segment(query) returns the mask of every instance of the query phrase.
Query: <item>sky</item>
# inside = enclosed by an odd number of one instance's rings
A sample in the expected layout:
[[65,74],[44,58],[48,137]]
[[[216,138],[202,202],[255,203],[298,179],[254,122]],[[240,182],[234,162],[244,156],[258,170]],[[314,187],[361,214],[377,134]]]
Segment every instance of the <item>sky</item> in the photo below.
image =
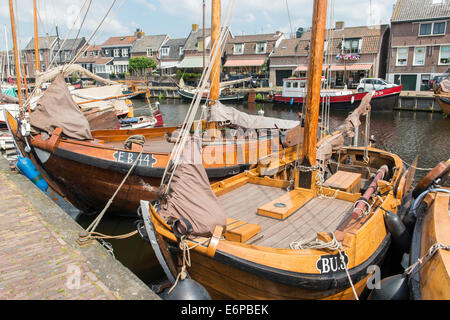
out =
[[[172,38],[187,38],[194,22],[202,27],[202,5],[204,0],[37,0],[39,36],[55,35],[57,25],[59,35],[64,39],[68,34],[70,38],[76,38],[78,31],[80,37],[91,38],[90,43],[101,44],[111,36],[132,35],[138,27],[148,34],[167,34]],[[274,32],[295,33],[298,27],[311,27],[313,0],[222,0],[222,24],[229,15],[228,25],[234,35],[243,35]],[[395,0],[328,0],[329,27],[334,25],[333,21],[344,21],[346,26],[355,26],[385,24],[389,22]],[[33,0],[12,0],[15,4],[16,26],[20,47],[24,48],[33,36]],[[0,49],[5,50],[5,29],[9,50],[12,46],[10,16],[6,0],[2,0],[5,10],[0,10]],[[206,27],[210,27],[211,0],[205,0],[206,8]],[[106,15],[104,22],[100,23]]]

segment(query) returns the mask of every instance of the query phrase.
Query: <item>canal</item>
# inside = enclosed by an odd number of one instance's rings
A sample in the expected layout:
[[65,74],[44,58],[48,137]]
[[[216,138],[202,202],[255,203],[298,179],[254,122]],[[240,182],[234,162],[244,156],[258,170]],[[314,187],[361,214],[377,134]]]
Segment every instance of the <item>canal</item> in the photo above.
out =
[[[375,136],[377,147],[398,154],[406,164],[411,164],[418,155],[418,168],[432,168],[439,162],[450,158],[450,119],[445,119],[442,113],[416,113],[407,111],[393,112],[375,112],[371,113],[370,134]],[[165,277],[149,244],[145,242],[138,236],[122,240],[110,240],[106,246],[111,245],[113,255],[146,283],[152,285]],[[296,120],[300,111],[298,106],[274,105],[270,103],[264,103],[232,105],[240,110],[256,115],[259,109],[264,110],[265,116]],[[166,126],[176,126],[182,122],[190,104],[173,98],[173,100],[162,100],[160,106]],[[109,235],[115,235],[124,234],[136,230],[135,223],[137,219],[115,217],[106,215],[101,222],[97,231]],[[88,226],[94,218],[81,215],[76,209],[65,206],[67,212],[84,227]],[[340,125],[347,116],[349,112],[342,111],[336,112],[332,111],[330,117],[330,128],[333,129]],[[146,102],[142,100],[134,100],[136,116],[148,114],[149,110]],[[426,171],[418,170],[416,174],[416,182],[425,175]]]

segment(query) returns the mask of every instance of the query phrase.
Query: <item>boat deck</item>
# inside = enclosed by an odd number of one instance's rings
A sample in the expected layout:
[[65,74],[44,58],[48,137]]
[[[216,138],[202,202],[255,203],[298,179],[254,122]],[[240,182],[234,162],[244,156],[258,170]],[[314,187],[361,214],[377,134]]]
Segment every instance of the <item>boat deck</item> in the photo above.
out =
[[[157,137],[153,138],[146,138],[146,141],[144,147],[144,152],[155,153],[170,153],[175,145],[175,143],[168,142],[166,138],[164,137]],[[124,141],[107,141],[102,144],[109,147],[118,148],[124,148]]]
[[265,204],[270,202],[278,198],[288,191],[278,188],[248,183],[240,188],[218,197],[218,201],[226,213],[228,218],[241,220],[261,226],[261,232],[247,242],[252,244],[276,248],[288,248],[291,243],[302,239],[307,240],[315,237],[318,232],[334,232],[341,223],[351,214],[353,203],[347,201],[336,199],[326,199],[314,198],[286,219],[282,221],[273,218],[262,216],[257,214],[257,209]]

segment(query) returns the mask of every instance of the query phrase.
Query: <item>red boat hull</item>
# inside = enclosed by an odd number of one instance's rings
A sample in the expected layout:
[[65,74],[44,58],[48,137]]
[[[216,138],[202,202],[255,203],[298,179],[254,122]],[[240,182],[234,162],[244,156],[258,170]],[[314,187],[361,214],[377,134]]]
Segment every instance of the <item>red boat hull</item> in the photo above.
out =
[[[403,85],[392,88],[390,88],[383,90],[375,91],[374,97],[373,97],[371,102],[372,110],[393,110],[394,107],[397,106],[400,93],[403,87]],[[340,109],[354,109],[358,107],[364,97],[368,93],[357,93],[349,95],[335,96],[331,96],[330,99],[331,108],[335,110]],[[302,97],[286,97],[281,94],[275,94],[272,98],[273,102],[277,103],[298,104],[303,104],[306,98]]]

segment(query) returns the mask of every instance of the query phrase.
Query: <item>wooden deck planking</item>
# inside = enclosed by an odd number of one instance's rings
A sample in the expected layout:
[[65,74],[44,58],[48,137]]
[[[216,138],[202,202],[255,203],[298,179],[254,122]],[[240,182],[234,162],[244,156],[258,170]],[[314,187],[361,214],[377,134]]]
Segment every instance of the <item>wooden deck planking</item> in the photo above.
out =
[[[277,232],[273,229],[270,230],[270,237],[266,236],[264,240],[258,244],[273,247],[288,247],[292,241],[300,239],[309,239],[315,236],[317,232],[334,231],[328,228],[328,223],[324,222],[329,219],[333,219],[334,216],[342,216],[343,212],[342,203],[346,201],[339,200],[323,199],[315,198],[302,208],[292,215],[297,219],[290,221],[284,221],[295,229],[288,233],[286,228],[278,230],[283,232]],[[295,239],[291,241],[291,238],[297,238]]]
[[253,244],[271,247],[287,248],[291,242],[301,239],[308,239],[314,237],[317,232],[333,232],[344,218],[348,215],[353,203],[337,199],[324,199],[316,198],[310,201],[284,221],[258,215],[257,210],[259,207],[276,199],[287,192],[283,189],[258,185],[249,183],[240,188],[218,197],[219,202],[224,209],[228,217],[260,225],[262,229],[258,236],[264,236]]

